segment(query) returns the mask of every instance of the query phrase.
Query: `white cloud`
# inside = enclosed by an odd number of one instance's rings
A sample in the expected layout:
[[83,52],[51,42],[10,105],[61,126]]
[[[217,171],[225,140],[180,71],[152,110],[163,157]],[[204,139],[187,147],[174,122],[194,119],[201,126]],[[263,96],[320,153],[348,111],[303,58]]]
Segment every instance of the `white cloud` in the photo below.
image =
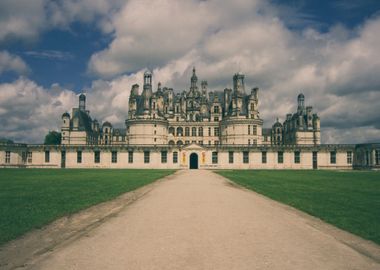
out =
[[25,73],[29,70],[27,65],[19,56],[8,53],[10,52],[4,51],[0,51],[0,75],[4,72],[9,71],[13,71],[19,74],[23,74]]
[[[106,32],[113,34],[114,38],[107,48],[92,55],[87,70],[100,77],[88,89],[88,108],[92,111],[92,115],[102,121],[108,120],[121,127],[126,117],[129,92],[133,83],[142,81],[142,70],[147,67],[153,69],[155,85],[158,81],[180,92],[188,87],[192,66],[196,65],[199,79],[208,79],[210,91],[221,90],[232,85],[232,75],[239,70],[246,74],[246,92],[257,85],[260,89],[260,113],[268,128],[278,116],[283,121],[286,113],[294,112],[298,93],[303,92],[306,96],[306,104],[312,105],[321,117],[323,143],[379,140],[380,75],[380,59],[377,54],[380,47],[380,18],[372,18],[353,30],[337,24],[324,33],[310,27],[301,31],[292,30],[284,17],[279,18],[279,7],[264,1],[240,0],[221,4],[218,0],[201,1],[139,0],[122,1],[88,0],[45,2],[45,12],[51,15],[49,20],[53,26],[66,27],[73,21],[98,21],[98,26]],[[61,100],[50,97],[49,90],[43,89],[49,98],[47,105]],[[56,108],[60,114],[72,106]],[[37,23],[30,26],[40,31]],[[9,111],[1,106],[0,113]],[[0,29],[0,41],[3,36]]]
[[123,0],[16,0],[2,0],[0,3],[0,42],[9,39],[33,40],[38,38],[41,33],[49,29],[58,28],[64,29],[69,27],[74,22],[95,23],[99,29],[106,33],[113,31],[110,21],[114,14],[119,8]]
[[[330,30],[324,33],[310,27],[301,32],[288,29],[286,23],[277,17],[280,12],[276,6],[257,1],[242,1],[222,5],[214,1],[178,1],[174,2],[166,0],[158,1],[156,5],[150,5],[145,1],[135,1],[131,0],[115,17],[112,23],[115,28],[115,37],[108,48],[93,55],[89,64],[89,70],[100,76],[109,77],[142,69],[146,67],[153,67],[156,81],[161,81],[180,91],[187,87],[191,68],[194,64],[197,68],[199,78],[209,80],[210,90],[220,90],[232,84],[232,75],[239,70],[246,74],[247,92],[252,87],[257,86],[261,88],[261,115],[266,121],[266,126],[270,126],[278,115],[284,121],[285,114],[295,110],[297,94],[301,92],[305,92],[308,105],[312,105],[322,118],[322,127],[331,131],[333,127],[344,132],[354,131],[358,127],[369,130],[365,134],[379,134],[370,130],[378,130],[380,119],[378,115],[380,82],[380,59],[377,55],[380,44],[380,18],[374,18],[354,29],[348,29],[340,25],[332,26]],[[325,142],[338,139],[333,136],[324,136]],[[175,16],[168,16],[169,12]]]
[[10,138],[16,141],[29,142],[43,142],[45,136],[49,130],[57,129],[59,125],[62,113],[73,106],[77,96],[71,91],[63,89],[56,85],[49,89],[45,89],[34,82],[24,77],[21,77],[13,82],[0,84],[0,122],[1,128],[0,133],[0,137]]

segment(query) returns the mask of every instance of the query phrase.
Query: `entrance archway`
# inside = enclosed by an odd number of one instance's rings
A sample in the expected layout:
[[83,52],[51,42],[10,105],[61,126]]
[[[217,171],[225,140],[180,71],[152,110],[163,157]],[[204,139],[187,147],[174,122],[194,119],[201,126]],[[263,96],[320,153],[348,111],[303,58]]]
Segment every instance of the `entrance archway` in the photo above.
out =
[[192,153],[190,156],[189,163],[190,161],[190,169],[198,169],[198,155],[196,153]]

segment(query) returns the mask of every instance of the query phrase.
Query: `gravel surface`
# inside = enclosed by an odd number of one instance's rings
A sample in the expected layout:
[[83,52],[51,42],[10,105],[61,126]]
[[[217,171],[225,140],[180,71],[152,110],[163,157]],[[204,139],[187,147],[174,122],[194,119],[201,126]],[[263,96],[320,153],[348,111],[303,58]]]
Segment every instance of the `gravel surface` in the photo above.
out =
[[186,170],[178,172],[172,177],[158,184],[155,188],[108,220],[75,240],[57,247],[26,268],[35,269],[92,269],[241,269],[361,269],[380,269],[379,259],[365,252],[367,246],[378,255],[379,247],[350,235],[340,232],[328,225],[324,226],[320,221],[252,192],[236,186],[215,173],[205,170]]

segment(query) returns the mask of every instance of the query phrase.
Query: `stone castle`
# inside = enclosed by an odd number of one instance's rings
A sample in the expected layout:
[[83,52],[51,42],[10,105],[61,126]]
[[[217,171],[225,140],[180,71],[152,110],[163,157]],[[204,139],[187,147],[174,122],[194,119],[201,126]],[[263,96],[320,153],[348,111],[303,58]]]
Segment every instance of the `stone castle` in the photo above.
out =
[[134,84],[131,88],[128,106],[128,115],[123,128],[116,128],[109,122],[99,123],[96,119],[92,119],[86,107],[86,98],[84,94],[79,95],[79,107],[72,109],[71,113],[63,112],[61,130],[62,140],[59,146],[17,144],[13,145],[0,145],[0,167],[7,167],[106,168],[163,168],[194,169],[198,168],[209,169],[329,169],[380,168],[380,144],[346,145],[322,145],[321,140],[320,119],[311,106],[305,106],[305,95],[299,94],[297,98],[297,111],[292,114],[287,114],[284,122],[280,123],[278,119],[269,129],[263,128],[263,122],[259,112],[259,89],[255,87],[247,92],[243,74],[238,73],[233,76],[233,88],[220,91],[209,91],[207,81],[201,81],[199,86],[195,68],[193,67],[189,90],[176,93],[172,88],[162,87],[160,82],[153,93],[152,73],[146,70],[141,93],[139,84]]

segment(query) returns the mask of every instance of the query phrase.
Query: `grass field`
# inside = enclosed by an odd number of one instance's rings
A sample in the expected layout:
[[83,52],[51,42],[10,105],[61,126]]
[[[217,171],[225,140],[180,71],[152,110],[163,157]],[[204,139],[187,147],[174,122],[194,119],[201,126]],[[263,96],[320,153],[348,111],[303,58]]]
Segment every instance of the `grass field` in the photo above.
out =
[[38,228],[64,215],[71,214],[95,204],[109,200],[121,194],[135,189],[161,178],[174,172],[173,170],[109,170],[89,169],[85,170],[77,169],[72,170],[68,169],[63,170],[51,169],[0,169],[0,245],[21,235],[34,228]]
[[356,171],[289,171],[249,170],[229,171],[225,170],[216,172],[245,187],[276,200],[292,206],[338,227],[380,244],[380,172]]

